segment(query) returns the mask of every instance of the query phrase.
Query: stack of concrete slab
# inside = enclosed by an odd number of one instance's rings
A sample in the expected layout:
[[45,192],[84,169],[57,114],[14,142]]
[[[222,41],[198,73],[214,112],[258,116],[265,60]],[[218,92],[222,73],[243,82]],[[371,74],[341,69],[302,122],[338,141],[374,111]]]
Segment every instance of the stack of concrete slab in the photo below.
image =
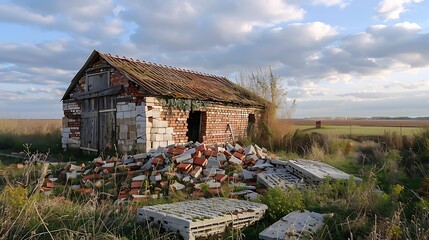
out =
[[204,237],[215,234],[223,233],[228,226],[235,230],[252,224],[261,219],[268,207],[263,204],[240,200],[220,198],[212,198],[210,199],[204,199],[193,201],[142,207],[138,212],[138,220],[145,224],[151,225],[155,224],[160,225],[167,230],[178,233],[185,239],[192,239]]
[[306,211],[306,210],[302,212],[300,211],[295,211],[290,213],[281,219],[270,226],[259,234],[259,239],[267,240],[284,239],[299,239],[308,238],[316,233],[319,228],[323,225],[324,217],[328,215],[314,212]]
[[[328,178],[335,180],[348,180],[352,176],[334,167],[322,162],[317,161],[298,159],[294,160],[289,160],[287,166],[286,164],[286,169],[292,173],[304,179],[307,183],[317,184],[323,181]],[[361,181],[361,178],[354,177],[355,181]]]
[[257,177],[257,182],[260,183],[269,188],[273,188],[277,186],[282,188],[285,189],[286,187],[297,188],[301,187],[304,184],[301,178],[293,174],[283,167],[279,167],[277,168],[271,168],[265,171],[258,174]]

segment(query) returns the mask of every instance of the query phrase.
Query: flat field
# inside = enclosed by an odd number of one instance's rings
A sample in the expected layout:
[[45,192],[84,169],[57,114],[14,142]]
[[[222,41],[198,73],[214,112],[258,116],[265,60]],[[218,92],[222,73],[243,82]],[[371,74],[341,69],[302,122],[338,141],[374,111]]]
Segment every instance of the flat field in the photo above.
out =
[[384,135],[387,133],[391,133],[395,132],[402,135],[412,135],[419,132],[423,127],[429,127],[429,121],[425,120],[321,120],[322,127],[319,129],[314,128],[316,120],[285,120],[296,128],[310,132],[325,133],[329,134],[344,135],[350,134],[355,135]]
[[56,132],[60,130],[62,121],[61,119],[0,119],[0,133],[3,134],[26,135],[38,135],[51,134]]
[[10,152],[11,151],[20,151],[24,150],[23,144],[28,143],[32,144],[32,149],[46,152],[49,150],[52,152],[61,152],[61,130],[62,120],[58,119],[0,119],[0,151]]

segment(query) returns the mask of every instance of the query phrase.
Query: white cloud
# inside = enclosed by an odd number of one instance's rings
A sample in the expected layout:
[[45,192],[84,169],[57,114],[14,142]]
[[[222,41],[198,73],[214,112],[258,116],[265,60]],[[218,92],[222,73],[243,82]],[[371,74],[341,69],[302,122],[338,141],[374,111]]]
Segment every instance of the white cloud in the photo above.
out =
[[126,31],[123,23],[117,16],[115,9],[119,6],[111,0],[102,0],[86,1],[82,0],[70,1],[66,1],[48,0],[44,1],[16,0],[14,4],[0,5],[0,20],[6,22],[37,26],[42,29],[48,30],[52,30],[66,33],[76,37],[93,39],[102,38],[114,38]]
[[305,13],[304,9],[301,8],[290,1],[278,0],[269,1],[249,0],[219,1],[215,0],[205,1],[194,0],[182,1],[171,0],[155,2],[147,0],[138,2],[128,0],[129,7],[120,14],[125,20],[135,22],[138,26],[135,33],[131,37],[134,42],[140,44],[157,49],[192,51],[209,48],[222,47],[228,47],[229,45],[246,43],[252,40],[252,35],[255,33],[279,24],[302,19]]
[[10,21],[19,23],[30,24],[36,24],[47,25],[52,24],[56,21],[54,17],[50,15],[46,16],[42,14],[36,13],[32,11],[19,6],[13,5],[8,5],[4,4],[6,5],[0,5],[0,20],[4,21],[5,22]]
[[407,11],[410,6],[424,1],[422,0],[381,0],[378,5],[376,11],[377,9],[378,16],[383,17],[386,21],[390,20],[399,19],[401,14],[406,11]]
[[344,8],[348,5],[350,4],[351,0],[312,0],[312,3],[318,5],[323,5],[328,7],[335,6],[339,6],[340,8]]

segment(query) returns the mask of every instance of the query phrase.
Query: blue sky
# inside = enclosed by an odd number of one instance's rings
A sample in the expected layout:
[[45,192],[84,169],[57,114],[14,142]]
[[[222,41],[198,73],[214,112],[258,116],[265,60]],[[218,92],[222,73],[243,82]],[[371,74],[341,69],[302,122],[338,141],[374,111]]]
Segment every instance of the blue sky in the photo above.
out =
[[239,70],[270,67],[288,90],[288,101],[296,100],[297,106],[294,117],[329,116],[428,116],[429,92],[429,1],[419,0],[273,0],[262,1],[258,0],[162,0],[113,0],[73,1],[51,0],[38,1],[28,0],[0,1],[0,101],[0,118],[62,118],[61,97],[74,75],[84,63],[94,48],[103,52],[230,77],[232,81]]

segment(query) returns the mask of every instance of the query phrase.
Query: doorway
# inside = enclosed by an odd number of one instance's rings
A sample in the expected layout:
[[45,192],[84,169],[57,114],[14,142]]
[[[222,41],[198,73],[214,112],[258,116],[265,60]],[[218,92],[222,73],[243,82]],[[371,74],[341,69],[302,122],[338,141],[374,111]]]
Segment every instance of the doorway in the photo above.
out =
[[204,125],[203,124],[203,119],[205,116],[206,112],[198,111],[191,111],[190,113],[189,111],[189,116],[187,121],[188,127],[187,136],[189,141],[197,142],[196,141],[202,142],[202,134]]
[[248,117],[247,134],[248,137],[252,137],[251,136],[254,130],[256,121],[255,114],[249,114]]

